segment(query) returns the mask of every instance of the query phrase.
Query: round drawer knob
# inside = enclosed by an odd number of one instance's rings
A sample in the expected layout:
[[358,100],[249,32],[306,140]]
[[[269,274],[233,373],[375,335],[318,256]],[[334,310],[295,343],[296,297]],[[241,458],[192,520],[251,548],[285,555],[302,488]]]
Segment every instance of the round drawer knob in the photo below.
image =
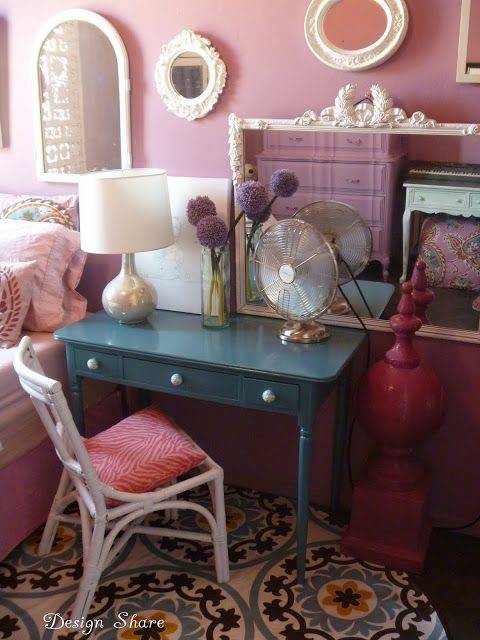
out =
[[91,358],[87,360],[87,368],[90,370],[96,370],[99,368],[99,364],[96,358]]
[[423,196],[418,196],[418,201],[424,201],[425,199],[425,197]]
[[275,401],[276,397],[274,392],[272,390],[268,389],[262,393],[262,397],[263,401],[267,403],[271,403]]
[[183,378],[181,374],[177,373],[176,373],[172,375],[170,381],[173,386],[179,386],[183,384]]
[[461,198],[457,199],[457,203],[460,204],[464,203],[463,202],[463,200],[464,199]]

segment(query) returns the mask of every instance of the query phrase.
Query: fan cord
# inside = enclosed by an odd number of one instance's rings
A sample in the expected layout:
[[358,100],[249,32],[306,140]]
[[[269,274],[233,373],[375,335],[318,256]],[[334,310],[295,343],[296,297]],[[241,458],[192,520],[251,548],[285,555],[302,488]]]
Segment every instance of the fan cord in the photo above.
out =
[[[356,278],[349,265],[343,258],[339,252],[339,258],[340,262],[344,264],[350,275],[360,295],[371,318],[373,318],[373,314],[370,308],[361,288],[358,283]],[[349,303],[352,308],[358,319],[358,316],[350,303]],[[337,286],[342,290],[341,289],[340,285]]]

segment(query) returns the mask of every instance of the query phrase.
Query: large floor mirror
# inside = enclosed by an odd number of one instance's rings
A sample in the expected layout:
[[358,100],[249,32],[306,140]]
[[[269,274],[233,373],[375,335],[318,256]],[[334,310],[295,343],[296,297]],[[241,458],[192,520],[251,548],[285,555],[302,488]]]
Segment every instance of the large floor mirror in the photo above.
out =
[[[275,120],[230,116],[230,155],[234,184],[238,187],[245,179],[245,165],[265,184],[275,169],[283,168],[295,171],[301,185],[291,198],[277,199],[271,212],[275,221],[294,216],[298,210],[315,201],[334,200],[353,206],[368,224],[372,233],[372,257],[358,279],[391,283],[393,293],[381,314],[374,319],[364,318],[370,328],[385,329],[389,327],[388,318],[395,313],[400,294],[400,283],[410,276],[418,255],[426,257],[431,268],[437,270],[435,286],[430,286],[435,296],[428,310],[430,324],[421,329],[423,335],[472,342],[480,341],[479,325],[480,279],[480,163],[480,127],[475,124],[440,123],[417,111],[409,118],[404,111],[395,107],[387,91],[376,84],[364,100],[357,101],[355,85],[348,85],[341,90],[333,107],[327,107],[318,115],[311,111],[291,120]],[[237,310],[242,313],[270,316],[273,312],[260,300],[248,302],[246,289],[245,224],[238,224],[236,236],[237,271]],[[327,323],[355,326],[359,323],[353,314],[323,316]]]

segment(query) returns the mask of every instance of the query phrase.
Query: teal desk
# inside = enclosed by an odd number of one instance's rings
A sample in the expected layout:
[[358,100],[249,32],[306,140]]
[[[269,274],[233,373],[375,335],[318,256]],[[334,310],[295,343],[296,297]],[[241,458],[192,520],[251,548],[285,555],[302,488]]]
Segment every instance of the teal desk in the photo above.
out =
[[281,321],[275,319],[242,315],[234,317],[229,328],[221,330],[202,329],[200,316],[173,312],[155,311],[145,324],[133,326],[120,325],[101,312],[55,332],[55,338],[66,342],[67,360],[73,403],[73,414],[79,428],[83,428],[83,409],[80,383],[83,376],[151,390],[238,406],[297,416],[299,435],[298,486],[297,495],[297,575],[300,582],[304,579],[307,535],[313,430],[317,411],[334,387],[338,386],[336,421],[337,432],[333,463],[333,476],[331,502],[332,509],[338,508],[341,472],[347,423],[350,364],[365,339],[364,333],[358,329],[331,328],[331,338],[323,343],[310,345],[283,343],[277,338],[276,331]]

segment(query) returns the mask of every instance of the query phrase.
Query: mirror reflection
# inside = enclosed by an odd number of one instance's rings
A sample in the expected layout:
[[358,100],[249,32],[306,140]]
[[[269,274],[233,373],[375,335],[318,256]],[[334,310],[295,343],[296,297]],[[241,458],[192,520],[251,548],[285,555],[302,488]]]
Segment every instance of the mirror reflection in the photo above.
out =
[[[389,282],[395,286],[395,291],[381,319],[387,319],[396,312],[403,270],[410,277],[415,261],[419,255],[426,259],[430,285],[435,297],[428,310],[431,325],[473,331],[479,330],[480,292],[480,165],[475,164],[480,157],[480,136],[414,135],[348,131],[284,131],[268,129],[243,131],[244,158],[249,170],[255,172],[262,183],[267,183],[274,170],[283,168],[295,171],[301,185],[293,197],[276,199],[271,213],[278,220],[291,217],[302,207],[319,200],[335,200],[353,206],[371,228],[373,245],[371,259],[358,279]],[[401,227],[409,217],[408,228]]]
[[189,51],[181,54],[175,58],[171,67],[171,81],[176,91],[185,98],[192,99],[201,96],[208,86],[209,76],[208,66],[204,58],[198,54]]
[[471,0],[467,45],[466,64],[466,72],[473,74],[480,74],[480,0]]
[[[325,16],[323,23],[323,29],[329,41],[338,48],[350,51],[370,46],[380,38],[387,28],[387,16],[382,7],[374,0],[342,0],[331,7]],[[362,21],[358,21],[358,15],[363,15]]]

